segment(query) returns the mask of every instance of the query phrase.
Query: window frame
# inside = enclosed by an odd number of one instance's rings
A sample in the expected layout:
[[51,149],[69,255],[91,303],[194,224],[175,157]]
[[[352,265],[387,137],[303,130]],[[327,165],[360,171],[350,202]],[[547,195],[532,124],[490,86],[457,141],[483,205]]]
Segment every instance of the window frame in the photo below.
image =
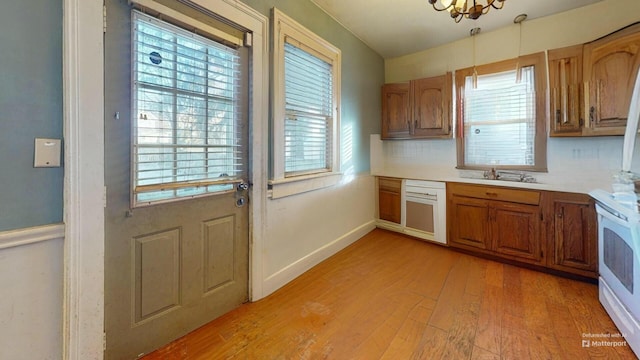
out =
[[[209,32],[198,34],[192,29],[175,22],[173,18],[162,19],[146,14],[134,7],[131,13],[132,40],[131,47],[131,112],[132,116],[131,127],[131,158],[130,162],[131,170],[130,201],[131,208],[138,208],[167,203],[177,202],[197,198],[225,194],[234,191],[234,185],[243,181],[244,177],[248,176],[248,168],[245,169],[243,177],[215,178],[207,178],[196,180],[179,181],[146,185],[137,185],[138,179],[138,166],[136,146],[138,148],[138,125],[137,116],[138,96],[136,80],[135,51],[138,45],[135,43],[136,19],[140,18],[148,23],[174,33],[187,39],[192,37],[201,38],[215,43],[221,47],[227,47],[231,49],[239,45],[237,41],[229,41],[218,36],[214,36]],[[174,190],[174,196],[147,200],[138,200],[138,195],[149,191],[135,191],[138,187],[143,188],[166,187],[166,190]],[[235,89],[234,94],[234,101],[232,105],[234,114],[238,117],[239,105],[248,105],[246,100],[242,99]],[[214,186],[218,186],[222,188],[213,190],[206,189],[201,192],[193,194],[178,195],[177,192],[182,189],[186,190],[201,187],[208,188]],[[237,84],[249,74],[241,74],[239,78],[233,79]],[[212,145],[204,144],[202,146],[207,154]],[[242,144],[247,155],[248,162],[248,144]],[[204,101],[208,101],[213,97],[205,94]],[[179,115],[175,114],[172,120],[174,125]],[[182,91],[175,89],[171,89],[176,94]],[[238,126],[238,120],[234,119],[234,126]],[[179,147],[179,144],[174,143],[170,145]],[[239,66],[238,71],[242,66],[240,61]],[[147,87],[142,84],[142,88]],[[241,116],[245,116],[249,120],[246,114]],[[248,167],[248,163],[243,166]]]
[[[275,8],[272,8],[273,23],[273,32],[272,119],[271,173],[269,184],[272,190],[271,197],[275,198],[313,190],[334,185],[340,180],[340,128],[341,50]],[[332,68],[333,87],[332,122],[330,134],[332,146],[328,169],[320,171],[313,171],[296,174],[287,175],[285,169],[285,74],[284,68],[285,42],[293,45],[331,64]]]
[[[532,54],[488,64],[456,70],[455,74],[456,104],[456,119],[457,133],[456,140],[457,164],[456,168],[464,170],[486,170],[492,168],[511,170],[543,172],[547,172],[547,125],[548,113],[546,103],[547,78],[545,52],[540,52]],[[464,110],[464,94],[466,77],[473,76],[474,69],[478,76],[515,70],[519,68],[533,66],[535,72],[536,110],[534,146],[534,166],[518,165],[499,165],[495,166],[489,165],[484,166],[478,165],[465,165]]]

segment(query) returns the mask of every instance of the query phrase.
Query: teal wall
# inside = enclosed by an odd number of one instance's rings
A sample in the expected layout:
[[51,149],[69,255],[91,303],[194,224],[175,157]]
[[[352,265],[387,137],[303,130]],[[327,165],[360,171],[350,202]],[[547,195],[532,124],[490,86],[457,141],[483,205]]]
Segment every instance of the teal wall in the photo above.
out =
[[342,170],[347,173],[357,173],[368,172],[370,168],[369,149],[369,134],[380,134],[381,98],[380,93],[381,87],[384,82],[384,62],[383,58],[344,28],[309,0],[244,0],[243,2],[265,15],[271,18],[271,8],[275,7],[321,37],[340,49],[342,54],[341,102],[342,106],[341,118],[342,154]]
[[[63,215],[63,168],[33,168],[33,144],[36,137],[63,138],[62,45],[62,0],[23,0],[19,1],[3,1],[0,10],[0,170],[0,231],[62,222]],[[380,88],[384,81],[384,63],[381,57],[308,0],[244,0],[247,4],[267,16],[274,6],[342,50],[342,101],[341,124],[343,170],[355,173],[369,172],[369,134],[380,132]]]
[[62,222],[63,209],[63,168],[33,168],[33,150],[35,137],[62,138],[63,127],[62,44],[62,0],[30,0],[12,1],[4,0],[0,5],[0,231]]

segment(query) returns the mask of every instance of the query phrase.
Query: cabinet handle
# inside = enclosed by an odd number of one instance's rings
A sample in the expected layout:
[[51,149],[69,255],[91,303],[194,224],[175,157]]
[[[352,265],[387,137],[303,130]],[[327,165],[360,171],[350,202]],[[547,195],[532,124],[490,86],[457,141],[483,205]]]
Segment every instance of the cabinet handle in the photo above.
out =
[[485,194],[488,196],[494,197],[498,196],[498,194],[493,192],[486,192]]
[[595,107],[593,106],[590,107],[589,115],[589,119],[591,124],[595,123],[594,122],[595,114]]
[[562,213],[558,213],[556,216],[559,218],[562,218],[563,216],[563,214]]
[[560,124],[561,122],[561,110],[557,109],[559,110],[556,110],[556,123]]

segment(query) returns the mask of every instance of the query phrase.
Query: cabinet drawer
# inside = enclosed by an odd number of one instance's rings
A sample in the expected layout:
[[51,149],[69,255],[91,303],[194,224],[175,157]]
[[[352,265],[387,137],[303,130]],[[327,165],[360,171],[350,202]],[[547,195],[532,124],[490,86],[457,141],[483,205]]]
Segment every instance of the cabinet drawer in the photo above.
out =
[[386,191],[396,193],[400,194],[401,190],[402,179],[390,178],[386,178],[380,177],[378,180],[379,190],[382,191]]
[[540,192],[532,190],[526,190],[488,186],[453,183],[449,183],[449,192],[455,195],[484,199],[510,202],[534,205],[538,205],[540,202]]

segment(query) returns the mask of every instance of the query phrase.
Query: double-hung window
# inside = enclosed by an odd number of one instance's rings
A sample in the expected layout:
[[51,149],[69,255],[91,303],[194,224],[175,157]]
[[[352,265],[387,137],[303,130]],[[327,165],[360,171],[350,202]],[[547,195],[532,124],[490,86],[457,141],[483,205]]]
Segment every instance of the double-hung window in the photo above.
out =
[[320,177],[334,174],[339,171],[339,126],[340,50],[319,37],[274,8],[274,91],[273,114],[273,155],[272,184]]
[[545,97],[546,79],[543,52],[497,63],[480,66],[476,68],[469,68],[456,71],[456,80],[458,108],[458,136],[457,140],[458,160],[458,168],[474,169],[494,168],[539,171],[546,171],[546,118]]
[[135,11],[133,17],[132,63],[133,67],[132,179],[133,206],[146,205],[181,198],[200,196],[232,189],[235,181],[245,176],[247,166],[244,121],[240,97],[241,69],[238,50]]

